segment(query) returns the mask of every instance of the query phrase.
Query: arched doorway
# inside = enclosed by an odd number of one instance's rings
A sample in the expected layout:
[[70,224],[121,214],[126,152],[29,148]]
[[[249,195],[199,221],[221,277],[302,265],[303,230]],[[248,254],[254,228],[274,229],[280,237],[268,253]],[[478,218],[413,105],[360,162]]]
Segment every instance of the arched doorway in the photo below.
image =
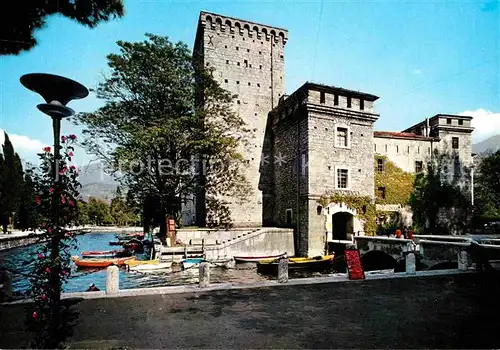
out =
[[354,231],[353,224],[353,214],[346,212],[338,212],[332,215],[332,236],[333,240],[347,240]]

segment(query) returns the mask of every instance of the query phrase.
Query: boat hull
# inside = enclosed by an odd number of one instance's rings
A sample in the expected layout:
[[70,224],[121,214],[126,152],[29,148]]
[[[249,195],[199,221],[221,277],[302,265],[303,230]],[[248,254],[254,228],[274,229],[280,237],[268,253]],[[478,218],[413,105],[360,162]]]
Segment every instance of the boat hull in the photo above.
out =
[[183,269],[186,269],[193,268],[200,265],[202,261],[203,263],[204,261],[204,259],[186,259],[181,262],[181,264]]
[[285,254],[280,254],[280,255],[260,256],[249,257],[239,256],[235,256],[234,259],[236,263],[256,263],[262,260],[272,259],[276,259],[281,257]]
[[[288,267],[289,270],[302,270],[319,271],[323,271],[328,269],[332,267],[334,262],[334,255],[330,255],[328,256],[324,256],[312,258],[289,258]],[[277,259],[272,260],[271,259],[267,260],[262,260],[257,263],[257,272],[264,274],[273,274],[277,273],[279,263]]]
[[143,264],[132,266],[129,265],[129,270],[132,271],[153,271],[158,270],[171,268],[172,264],[172,262],[161,262],[163,263],[151,264]]
[[135,259],[135,257],[120,258],[104,259],[81,259],[77,256],[74,256],[71,258],[77,267],[82,268],[105,268],[111,266],[111,265],[120,266],[124,265],[127,261]]

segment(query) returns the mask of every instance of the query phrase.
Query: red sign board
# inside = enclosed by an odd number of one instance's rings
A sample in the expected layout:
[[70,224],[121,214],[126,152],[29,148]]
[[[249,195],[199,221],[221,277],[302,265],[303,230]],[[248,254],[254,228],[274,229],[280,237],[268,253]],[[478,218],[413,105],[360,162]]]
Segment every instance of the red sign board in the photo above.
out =
[[355,249],[351,250],[346,250],[345,253],[345,258],[346,260],[349,277],[350,280],[354,280],[365,279],[365,276],[363,268],[361,262],[360,257],[359,250]]

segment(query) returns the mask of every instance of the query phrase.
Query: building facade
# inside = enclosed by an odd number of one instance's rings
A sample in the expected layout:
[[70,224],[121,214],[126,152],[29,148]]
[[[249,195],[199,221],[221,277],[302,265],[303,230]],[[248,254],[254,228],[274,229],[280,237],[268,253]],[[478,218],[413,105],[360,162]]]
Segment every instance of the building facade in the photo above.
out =
[[[376,189],[374,178],[376,155],[385,156],[405,172],[414,173],[424,171],[427,162],[436,150],[449,154],[449,176],[466,184],[471,180],[464,170],[472,164],[471,145],[471,117],[439,114],[401,132],[374,131],[374,124],[379,117],[374,104],[378,97],[372,94],[308,82],[288,96],[284,95],[284,49],[289,33],[284,29],[263,25],[206,12],[201,12],[199,21],[194,54],[202,59],[204,66],[215,68],[214,76],[221,86],[238,96],[233,107],[254,132],[251,148],[244,151],[248,163],[247,174],[254,191],[246,204],[231,202],[232,217],[236,226],[286,226],[296,228],[296,254],[312,256],[324,254],[329,241],[350,241],[352,233],[364,234],[371,205],[375,206]],[[367,204],[353,206],[340,198],[361,197]],[[386,207],[378,210],[408,211],[400,206]],[[185,222],[203,213],[197,208]],[[325,196],[332,196],[338,200],[324,203]],[[411,212],[406,220],[411,224]]]

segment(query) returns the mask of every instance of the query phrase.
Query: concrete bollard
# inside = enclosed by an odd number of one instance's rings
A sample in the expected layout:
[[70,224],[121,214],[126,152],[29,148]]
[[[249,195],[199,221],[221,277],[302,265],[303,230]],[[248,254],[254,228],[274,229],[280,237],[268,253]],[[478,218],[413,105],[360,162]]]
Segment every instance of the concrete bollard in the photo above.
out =
[[280,258],[278,264],[278,282],[281,283],[287,283],[288,281],[288,258],[286,257],[282,257],[284,258]]
[[201,288],[205,288],[209,286],[210,284],[210,264],[207,262],[202,262],[199,267],[199,287]]
[[458,270],[461,271],[467,271],[469,266],[469,255],[467,251],[463,250],[458,253]]
[[116,266],[110,266],[107,268],[106,283],[106,294],[117,294],[119,291],[119,268]]
[[406,273],[411,274],[415,274],[416,272],[416,258],[414,253],[412,252],[410,252],[406,254],[405,260],[406,266],[405,265],[406,271]]

